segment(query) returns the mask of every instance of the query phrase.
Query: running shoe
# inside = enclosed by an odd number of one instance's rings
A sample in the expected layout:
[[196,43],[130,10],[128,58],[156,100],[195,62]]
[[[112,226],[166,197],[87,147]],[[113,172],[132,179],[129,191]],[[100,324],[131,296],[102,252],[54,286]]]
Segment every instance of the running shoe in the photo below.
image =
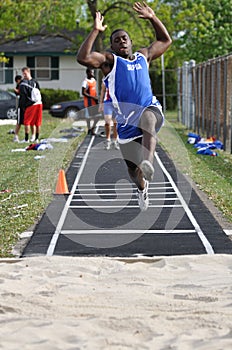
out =
[[35,135],[32,135],[30,141],[30,142],[34,142],[35,140]]
[[115,150],[119,150],[120,148],[119,149],[119,145],[117,141],[118,140],[114,140],[113,142],[112,140],[112,145]]
[[148,192],[148,188],[149,184],[147,180],[145,180],[145,185],[144,190],[140,191],[141,190],[137,189],[137,193],[138,203],[141,211],[146,211],[148,208],[149,203]]
[[106,150],[110,150],[111,146],[111,140],[106,140],[105,144],[105,148]]
[[13,142],[19,142],[19,138],[16,134],[13,139]]
[[154,168],[150,161],[146,160],[145,160],[139,165],[141,166],[139,166],[143,173],[146,180],[151,181],[153,178],[154,172]]

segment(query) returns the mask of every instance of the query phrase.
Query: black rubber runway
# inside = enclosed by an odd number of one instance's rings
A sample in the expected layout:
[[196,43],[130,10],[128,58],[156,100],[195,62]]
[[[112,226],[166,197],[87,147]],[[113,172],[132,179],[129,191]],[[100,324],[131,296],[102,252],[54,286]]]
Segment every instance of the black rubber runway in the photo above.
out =
[[149,184],[149,196],[150,202],[148,210],[142,213],[138,207],[134,186],[129,179],[126,167],[119,151],[115,150],[106,151],[103,144],[104,138],[87,136],[77,152],[66,174],[70,195],[55,195],[53,201],[48,207],[37,225],[31,238],[22,255],[23,257],[40,255],[85,256],[112,256],[129,257],[142,255],[147,256],[202,254],[232,253],[232,242],[214,218],[183,175],[176,168],[165,152],[158,145],[155,161],[155,172],[154,181]]

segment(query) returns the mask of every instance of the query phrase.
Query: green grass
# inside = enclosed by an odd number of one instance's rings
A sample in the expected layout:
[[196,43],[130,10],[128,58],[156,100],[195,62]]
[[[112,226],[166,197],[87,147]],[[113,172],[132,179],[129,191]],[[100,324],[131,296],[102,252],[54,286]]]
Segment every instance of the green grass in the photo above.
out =
[[232,222],[232,203],[231,199],[232,191],[232,155],[220,150],[216,150],[218,157],[200,155],[196,153],[196,149],[191,145],[187,143],[187,136],[189,131],[181,124],[177,122],[177,116],[175,112],[168,112],[166,118],[167,121],[164,127],[159,133],[160,143],[174,161],[177,166],[183,173],[187,175],[196,183],[198,187],[207,194],[208,198],[212,200],[214,204],[222,213],[225,218],[230,222]]
[[[53,143],[53,149],[49,150],[41,151],[12,152],[12,149],[25,148],[27,144],[12,143],[13,135],[7,133],[12,127],[12,125],[0,125],[0,132],[1,171],[0,186],[0,191],[5,190],[10,191],[0,195],[0,208],[1,212],[0,221],[0,257],[11,256],[11,250],[19,238],[19,234],[26,230],[37,221],[52,198],[57,180],[58,173],[61,168],[66,170],[71,160],[78,145],[84,137],[85,133],[79,137],[70,139],[67,143]],[[66,134],[61,134],[60,130],[72,127],[71,121],[65,119],[53,118],[45,111],[43,115],[43,121],[40,138],[44,138],[53,137],[57,138]],[[33,158],[37,155],[45,155],[45,159],[36,160]],[[23,127],[20,131],[20,139],[23,139],[24,133]]]
[[[78,138],[70,139],[68,143],[54,143],[52,150],[42,151],[12,152],[12,149],[21,148],[25,148],[26,144],[17,144],[12,142],[13,136],[7,133],[13,126],[6,125],[0,127],[1,176],[0,181],[0,190],[10,190],[8,193],[0,194],[0,208],[1,212],[0,221],[0,257],[7,257],[12,256],[11,252],[13,247],[18,240],[21,233],[37,222],[44,210],[51,201],[53,197],[59,169],[67,169],[78,145],[86,134],[84,133]],[[226,219],[232,223],[232,203],[231,199],[232,187],[231,168],[232,162],[232,156],[222,151],[219,151],[219,157],[214,157],[198,155],[192,145],[187,144],[187,137],[188,131],[181,124],[177,122],[176,112],[168,112],[166,118],[167,120],[165,125],[158,134],[160,143],[183,173],[188,175],[208,196],[221,211]],[[71,121],[51,117],[47,112],[44,112],[43,119],[43,124],[41,130],[41,138],[56,137],[61,137],[60,130],[72,127]],[[38,161],[33,158],[37,155],[45,155],[45,158]],[[23,128],[20,133],[21,139],[23,138]]]

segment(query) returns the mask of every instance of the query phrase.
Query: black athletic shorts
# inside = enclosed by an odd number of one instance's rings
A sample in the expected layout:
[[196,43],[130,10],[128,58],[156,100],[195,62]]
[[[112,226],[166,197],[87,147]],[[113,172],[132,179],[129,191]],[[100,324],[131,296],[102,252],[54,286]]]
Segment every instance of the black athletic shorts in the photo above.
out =
[[18,108],[17,111],[17,124],[22,125],[24,124],[24,111],[22,109]]

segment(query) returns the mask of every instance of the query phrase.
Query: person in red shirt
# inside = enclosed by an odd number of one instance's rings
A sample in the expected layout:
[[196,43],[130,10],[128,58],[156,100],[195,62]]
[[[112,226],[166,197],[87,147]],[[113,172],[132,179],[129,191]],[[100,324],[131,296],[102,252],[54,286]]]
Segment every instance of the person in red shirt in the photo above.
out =
[[[95,135],[95,128],[99,119],[99,114],[97,114],[97,109],[92,106],[97,106],[98,102],[97,91],[96,87],[97,83],[95,78],[94,76],[94,72],[92,69],[88,68],[86,70],[86,77],[82,84],[82,94],[84,98],[85,113],[86,123],[87,121],[88,134]],[[91,128],[91,124],[90,122],[93,118],[93,123]]]

